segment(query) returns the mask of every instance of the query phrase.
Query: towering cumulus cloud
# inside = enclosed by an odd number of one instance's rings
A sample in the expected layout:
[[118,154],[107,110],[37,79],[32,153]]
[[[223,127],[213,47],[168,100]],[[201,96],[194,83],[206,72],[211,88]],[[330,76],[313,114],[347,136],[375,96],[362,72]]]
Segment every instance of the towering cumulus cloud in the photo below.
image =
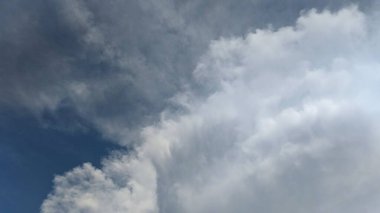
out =
[[141,143],[128,153],[116,153],[103,161],[103,166],[98,169],[88,163],[54,179],[54,189],[41,206],[44,213],[59,212],[134,212],[160,212],[164,213],[187,212],[280,212],[293,213],[298,212],[325,213],[378,212],[380,208],[379,135],[379,102],[377,96],[380,80],[380,65],[377,60],[379,43],[377,25],[372,22],[372,15],[366,15],[353,5],[335,12],[310,10],[303,12],[294,25],[275,29],[259,29],[242,37],[222,38],[211,43],[208,51],[202,57],[193,73],[198,88],[177,94],[172,99],[182,110],[163,110],[160,122],[142,128],[140,132]]

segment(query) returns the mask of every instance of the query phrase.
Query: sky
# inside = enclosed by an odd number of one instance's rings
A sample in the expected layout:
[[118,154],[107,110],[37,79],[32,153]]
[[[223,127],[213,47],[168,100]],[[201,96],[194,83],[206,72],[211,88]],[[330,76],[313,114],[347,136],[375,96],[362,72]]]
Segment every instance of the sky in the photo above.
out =
[[112,0],[108,1],[94,0],[17,0],[0,2],[0,100],[0,212],[85,213],[119,212],[148,213],[258,212],[311,213],[378,213],[380,208],[380,158],[380,112],[379,103],[380,64],[377,58],[380,52],[379,2],[375,0],[350,1],[346,0],[191,0]]

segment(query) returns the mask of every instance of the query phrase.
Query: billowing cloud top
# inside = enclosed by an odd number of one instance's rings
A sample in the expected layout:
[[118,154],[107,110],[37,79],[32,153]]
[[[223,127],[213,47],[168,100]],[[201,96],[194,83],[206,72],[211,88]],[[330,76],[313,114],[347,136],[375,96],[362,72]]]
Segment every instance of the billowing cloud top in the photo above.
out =
[[183,110],[173,112],[169,109],[162,111],[160,122],[141,128],[139,132],[141,141],[132,152],[115,154],[104,161],[101,169],[86,164],[55,178],[55,188],[40,207],[44,213],[61,212],[166,212],[266,212],[315,212],[331,213],[378,212],[380,208],[379,162],[379,115],[377,96],[380,65],[376,59],[379,35],[377,27],[371,20],[371,16],[360,11],[354,5],[335,12],[310,10],[303,12],[294,25],[275,29],[258,29],[242,37],[231,37],[214,40],[192,73],[196,82],[207,95],[202,95],[191,89],[178,93],[172,100]]

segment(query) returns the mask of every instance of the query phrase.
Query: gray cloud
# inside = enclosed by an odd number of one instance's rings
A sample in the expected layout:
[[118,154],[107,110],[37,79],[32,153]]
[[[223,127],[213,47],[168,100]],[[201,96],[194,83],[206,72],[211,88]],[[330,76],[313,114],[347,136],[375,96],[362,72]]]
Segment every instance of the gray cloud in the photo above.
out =
[[[303,13],[292,25],[274,30],[266,28],[256,30],[245,35],[224,37],[213,41],[192,72],[194,84],[205,85],[202,91],[209,91],[206,95],[192,88],[177,92],[171,101],[183,107],[183,112],[177,112],[167,107],[160,115],[160,121],[139,129],[141,142],[131,153],[118,153],[104,160],[102,168],[98,169],[86,164],[56,178],[54,190],[43,203],[41,212],[253,212],[377,212],[380,189],[378,184],[379,148],[378,102],[375,93],[379,80],[379,64],[373,56],[377,53],[379,31],[371,20],[373,14],[361,12],[357,7],[349,6],[336,12],[311,10]],[[169,5],[159,12],[165,22],[177,15],[168,11]],[[182,18],[169,23],[177,27],[183,24]],[[163,9],[155,4],[154,9]]]

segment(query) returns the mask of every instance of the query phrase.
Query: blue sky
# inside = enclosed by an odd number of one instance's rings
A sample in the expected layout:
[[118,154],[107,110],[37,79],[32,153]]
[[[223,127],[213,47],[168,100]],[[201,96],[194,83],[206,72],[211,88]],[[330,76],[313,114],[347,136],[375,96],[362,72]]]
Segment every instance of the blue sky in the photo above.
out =
[[1,196],[0,209],[4,212],[39,212],[40,205],[52,188],[52,180],[56,174],[61,174],[70,169],[85,162],[91,162],[95,165],[99,165],[101,158],[98,156],[103,156],[120,147],[114,145],[103,139],[98,133],[93,130],[89,129],[85,131],[73,133],[61,131],[51,128],[42,128],[36,119],[27,115],[16,115],[11,110],[1,113],[2,124],[0,129],[1,141],[0,169],[3,171],[0,176]]
[[254,209],[259,212],[335,212],[377,212],[380,207],[379,162],[379,99],[377,94],[380,77],[377,57],[380,53],[379,4],[376,0],[355,1],[351,0],[219,0],[149,0],[145,1],[129,0],[65,0],[36,1],[17,0],[0,3],[0,100],[0,212],[89,212],[94,213],[109,212],[164,213],[181,212],[250,212]]

